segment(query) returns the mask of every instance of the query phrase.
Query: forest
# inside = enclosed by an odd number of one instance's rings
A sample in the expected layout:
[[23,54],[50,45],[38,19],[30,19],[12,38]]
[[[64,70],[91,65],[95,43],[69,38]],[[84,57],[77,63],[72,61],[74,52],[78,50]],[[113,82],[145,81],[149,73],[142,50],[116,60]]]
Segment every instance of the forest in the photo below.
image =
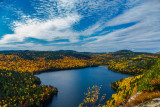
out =
[[[105,106],[108,107],[108,106],[113,107],[120,106],[120,105],[124,106],[129,107],[135,106],[143,103],[144,102],[152,100],[154,98],[159,98],[160,96],[160,62],[160,56],[153,65],[147,70],[142,74],[137,76],[129,77],[123,80],[117,81],[116,81],[110,85],[117,91],[117,92],[111,96],[113,97],[109,98],[111,99],[107,101]],[[129,101],[129,98],[137,93],[139,93],[133,100]]]
[[[157,69],[159,69],[160,60],[157,61],[158,55],[149,53],[139,52],[134,52],[127,50],[123,50],[115,52],[109,53],[100,53],[78,52],[70,50],[50,51],[30,51],[26,50],[24,51],[1,51],[0,54],[0,106],[22,106],[26,107],[31,106],[43,106],[48,103],[51,99],[53,95],[57,95],[58,89],[52,86],[39,85],[41,82],[39,78],[35,77],[34,74],[51,71],[65,70],[70,69],[76,69],[88,67],[93,67],[102,65],[107,67],[111,70],[121,73],[125,73],[135,75],[135,76],[127,78],[123,80],[117,81],[111,84],[111,85],[117,92],[113,94],[110,100],[106,102],[106,107],[111,106],[118,106],[124,104],[130,105],[135,104],[142,102],[147,99],[144,95],[143,92],[151,95],[153,99],[159,92],[159,73]],[[132,101],[131,103],[127,103],[128,99],[138,91],[136,90],[142,91],[143,95],[140,96],[136,99],[139,101]]]
[[5,107],[12,106],[16,107],[17,106],[25,107],[32,106],[42,106],[46,104],[46,102],[47,102],[51,99],[53,95],[56,95],[58,90],[55,87],[51,86],[40,85],[41,82],[39,78],[36,77],[30,73],[26,72],[25,73],[12,71],[6,70],[0,70],[0,105]]
[[37,74],[43,72],[54,71],[70,69],[75,69],[94,66],[98,66],[98,64],[88,55],[87,55],[80,53],[72,53],[75,51],[68,51],[48,52],[28,51],[10,51],[6,52],[1,52],[0,57],[0,106],[5,106],[3,107],[12,106],[18,106],[29,107],[36,106],[38,107],[46,105],[52,98],[52,96],[57,94],[58,90],[58,89],[52,86],[50,86],[40,85],[41,82],[39,78],[34,76],[34,74]]

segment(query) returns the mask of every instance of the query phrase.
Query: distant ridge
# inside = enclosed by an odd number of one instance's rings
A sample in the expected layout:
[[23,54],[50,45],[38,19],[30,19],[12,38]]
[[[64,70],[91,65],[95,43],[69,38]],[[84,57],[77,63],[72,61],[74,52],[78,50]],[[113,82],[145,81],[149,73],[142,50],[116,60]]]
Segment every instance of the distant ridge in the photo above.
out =
[[[86,54],[84,55],[93,54],[107,54],[105,52],[101,53],[100,51],[100,53],[92,52],[80,52],[73,50],[57,50],[51,51],[53,50],[47,51],[33,50],[0,50],[0,54],[5,54],[18,53],[22,53],[31,52],[38,53],[36,52],[45,53],[45,52],[48,53],[46,52],[53,53],[60,53],[58,54],[62,53],[75,54]],[[113,52],[109,52],[109,54],[116,55],[139,55],[143,54],[154,55],[152,54],[154,53],[152,53],[144,52],[134,52],[130,50],[118,50],[120,51]],[[156,53],[153,54],[159,54],[160,54],[160,52],[158,52]]]
[[6,53],[10,53],[21,52],[28,52],[33,50],[2,50],[1,49],[0,54]]
[[144,54],[153,55],[153,53],[143,52],[134,52],[130,50],[121,50],[114,52],[110,52],[110,54],[117,55],[139,55]]
[[160,54],[160,52],[156,52],[158,53],[154,53],[156,54]]
[[58,52],[76,52],[78,51],[70,50],[58,50]]
[[120,50],[118,51],[114,52],[116,53],[135,53],[133,51],[129,50]]

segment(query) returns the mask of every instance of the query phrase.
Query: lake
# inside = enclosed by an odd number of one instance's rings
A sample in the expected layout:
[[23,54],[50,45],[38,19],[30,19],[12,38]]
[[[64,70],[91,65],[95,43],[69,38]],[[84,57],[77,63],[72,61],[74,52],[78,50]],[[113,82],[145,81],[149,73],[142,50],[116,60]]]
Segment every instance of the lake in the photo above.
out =
[[87,92],[87,88],[92,86],[95,85],[99,86],[102,85],[102,87],[100,91],[100,96],[102,96],[102,94],[106,94],[106,96],[105,100],[106,101],[100,102],[104,104],[112,95],[112,94],[116,92],[111,88],[110,83],[123,78],[131,77],[131,75],[117,73],[110,70],[108,70],[108,68],[104,66],[100,66],[98,67],[91,67],[82,69],[68,70],[58,71],[48,72],[36,75],[36,76],[40,78],[42,82],[42,84],[46,85],[50,85],[54,86],[58,88],[58,92],[57,96],[55,96],[54,95],[53,100],[47,107],[77,107],[83,100],[85,96],[83,94]]

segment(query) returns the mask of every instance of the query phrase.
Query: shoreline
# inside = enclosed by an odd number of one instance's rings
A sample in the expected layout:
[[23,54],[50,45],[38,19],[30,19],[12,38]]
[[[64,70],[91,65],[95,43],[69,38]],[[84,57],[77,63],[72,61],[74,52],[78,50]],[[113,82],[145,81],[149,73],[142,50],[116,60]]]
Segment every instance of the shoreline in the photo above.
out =
[[39,71],[34,72],[33,75],[37,75],[43,73],[50,72],[54,72],[59,71],[68,70],[81,69],[91,67],[97,67],[101,65],[95,65],[93,66],[88,66],[75,68],[71,68],[61,69],[51,69]]
[[[45,71],[41,71],[34,73],[34,76],[39,74],[52,72],[56,72],[66,70],[73,70],[76,69],[74,70],[78,69],[82,69],[92,67],[99,67],[100,66],[107,67],[108,71],[109,70],[113,72],[122,74],[126,74],[127,73],[124,73],[113,71],[112,70],[108,68],[108,66],[104,65],[98,65],[94,66],[90,66],[75,68],[61,69],[57,69],[59,70],[55,69],[54,70],[52,69]],[[54,97],[53,95],[50,100],[49,98],[49,102],[48,100],[47,103],[43,106],[45,107],[50,104],[52,100]],[[111,86],[111,88],[116,92],[118,91]],[[133,76],[135,75],[127,74],[129,75]],[[58,90],[57,92],[56,96],[58,94]],[[38,78],[40,79],[39,76]],[[117,81],[119,81],[118,79]],[[109,84],[111,85],[111,83]]]

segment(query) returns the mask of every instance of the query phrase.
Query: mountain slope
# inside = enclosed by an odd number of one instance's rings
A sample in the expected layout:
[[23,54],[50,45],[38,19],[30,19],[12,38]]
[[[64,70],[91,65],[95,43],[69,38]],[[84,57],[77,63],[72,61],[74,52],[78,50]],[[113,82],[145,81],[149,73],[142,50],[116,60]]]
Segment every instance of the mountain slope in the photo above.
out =
[[[157,62],[148,70],[143,74],[142,75],[130,77],[123,80],[117,81],[111,84],[112,87],[118,91],[114,94],[112,96],[109,101],[106,102],[106,106],[105,104],[104,107],[111,107],[118,106],[122,105],[126,107],[130,107],[141,104],[142,102],[146,102],[155,98],[160,98],[160,56],[157,60]],[[140,94],[139,94],[130,102],[128,102],[129,98],[137,93],[138,92],[142,93]]]

